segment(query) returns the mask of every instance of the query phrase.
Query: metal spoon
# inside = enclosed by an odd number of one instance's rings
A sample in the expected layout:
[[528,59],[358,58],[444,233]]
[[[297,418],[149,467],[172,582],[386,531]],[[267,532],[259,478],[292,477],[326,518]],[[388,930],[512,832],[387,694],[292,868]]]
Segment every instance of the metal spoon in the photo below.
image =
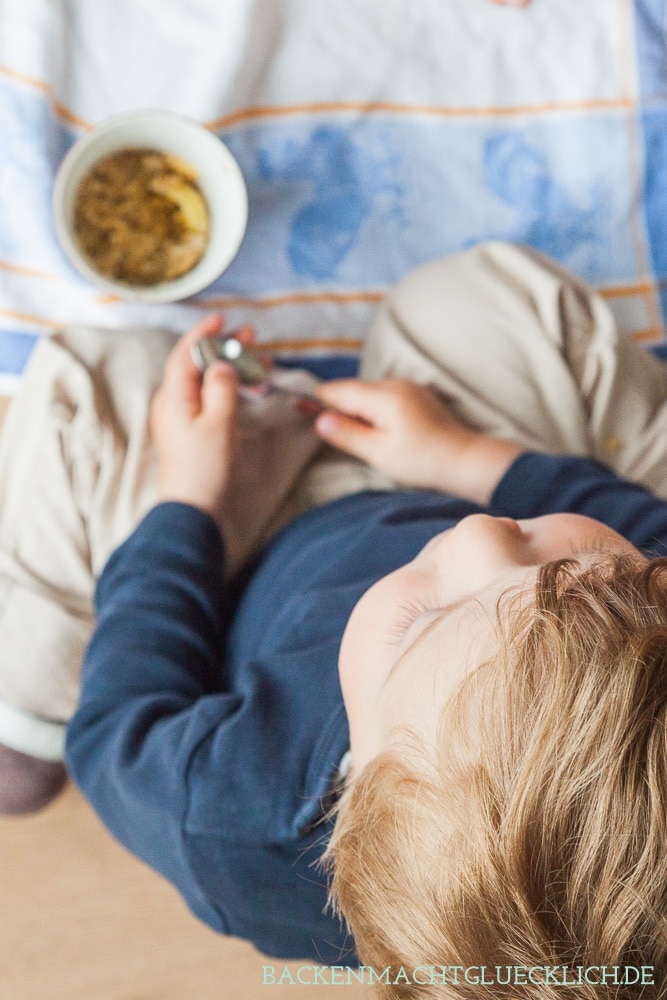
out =
[[291,396],[297,403],[299,411],[309,416],[316,416],[327,408],[315,395],[289,387],[280,385],[272,381],[271,372],[253,352],[249,351],[233,335],[204,337],[192,345],[191,356],[194,363],[199,370],[204,372],[208,366],[221,359],[232,364],[237,373],[241,386],[254,390],[254,395],[266,395],[276,393]]

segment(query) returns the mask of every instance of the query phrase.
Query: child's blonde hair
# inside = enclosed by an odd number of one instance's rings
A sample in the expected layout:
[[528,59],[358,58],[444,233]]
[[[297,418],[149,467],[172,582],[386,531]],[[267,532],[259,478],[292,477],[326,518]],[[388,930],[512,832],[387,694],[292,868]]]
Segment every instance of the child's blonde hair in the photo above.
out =
[[[586,568],[565,559],[540,568],[534,604],[505,594],[497,608],[499,654],[469,677],[444,710],[438,747],[422,748],[406,740],[405,751],[387,750],[370,762],[344,793],[326,858],[333,868],[332,897],[352,928],[361,960],[375,969],[456,966],[653,966],[655,996],[667,989],[667,557],[647,562],[631,556],[604,557]],[[574,997],[638,996],[641,986],[539,985],[488,986],[437,982],[433,985],[380,984],[384,996],[455,998],[505,995],[570,1000]]]

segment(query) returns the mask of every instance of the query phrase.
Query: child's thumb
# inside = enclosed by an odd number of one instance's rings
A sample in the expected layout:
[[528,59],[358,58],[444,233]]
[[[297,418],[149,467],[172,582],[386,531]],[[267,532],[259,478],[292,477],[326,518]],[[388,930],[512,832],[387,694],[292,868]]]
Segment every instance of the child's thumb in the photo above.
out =
[[208,418],[218,424],[224,424],[231,423],[237,407],[237,378],[233,366],[225,362],[218,362],[208,368],[205,374],[202,386],[202,409]]

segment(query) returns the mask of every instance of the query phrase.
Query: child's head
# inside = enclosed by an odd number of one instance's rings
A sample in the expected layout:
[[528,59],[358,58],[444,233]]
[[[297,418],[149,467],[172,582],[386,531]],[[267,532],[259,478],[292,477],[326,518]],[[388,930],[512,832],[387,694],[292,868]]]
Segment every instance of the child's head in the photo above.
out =
[[[433,540],[415,561],[381,582],[363,598],[353,616],[341,652],[341,674],[350,720],[355,777],[343,798],[329,852],[334,864],[334,891],[354,933],[362,961],[376,969],[425,966],[654,965],[655,983],[663,983],[667,969],[667,560],[648,561],[619,536],[590,519],[557,515],[519,523],[476,516]],[[427,605],[403,637],[388,635],[396,623],[389,608],[404,588],[406,600]],[[388,995],[481,996],[484,985],[436,985],[397,988]],[[601,996],[601,986],[539,986],[540,996],[569,997]],[[533,995],[536,986],[513,986],[511,996]],[[367,614],[374,618],[373,633],[362,641]]]

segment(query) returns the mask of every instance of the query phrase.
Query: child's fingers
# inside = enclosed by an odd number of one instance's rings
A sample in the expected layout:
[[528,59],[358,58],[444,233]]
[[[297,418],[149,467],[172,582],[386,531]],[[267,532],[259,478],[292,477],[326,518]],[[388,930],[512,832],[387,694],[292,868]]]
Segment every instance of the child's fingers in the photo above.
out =
[[203,337],[217,334],[222,330],[224,322],[218,314],[211,313],[201,320],[179,339],[169,355],[165,366],[162,387],[162,392],[177,405],[184,405],[195,414],[199,408],[201,374],[191,357],[192,344]]
[[254,328],[248,325],[244,325],[236,330],[229,334],[239,341],[244,347],[249,347],[255,343],[256,336]]
[[326,411],[317,417],[314,425],[317,433],[325,440],[336,447],[366,461],[371,461],[375,441],[377,434],[376,430],[367,423],[342,414]]
[[220,314],[216,313],[209,313],[199,321],[184,334],[181,340],[191,343],[206,336],[215,335],[219,334],[222,330],[224,326],[224,320]]
[[195,367],[191,357],[191,349],[193,344],[204,337],[217,335],[222,332],[224,325],[224,320],[219,314],[211,313],[198,322],[179,338],[167,361],[167,368],[171,367],[177,372],[191,364]]
[[217,334],[222,330],[224,322],[218,314],[211,313],[197,323],[178,339],[167,360],[165,367],[165,378],[172,377],[177,377],[185,366],[186,361],[191,361],[190,351],[193,344],[203,337]]
[[205,337],[219,335],[224,327],[224,320],[218,313],[209,313],[180,337],[170,356],[174,358],[175,366],[184,365],[186,360],[191,361],[191,349],[194,343]]
[[353,416],[359,417],[368,423],[374,423],[386,416],[388,409],[388,399],[386,391],[380,383],[371,383],[356,379],[324,381],[318,388],[316,394],[322,402]]

